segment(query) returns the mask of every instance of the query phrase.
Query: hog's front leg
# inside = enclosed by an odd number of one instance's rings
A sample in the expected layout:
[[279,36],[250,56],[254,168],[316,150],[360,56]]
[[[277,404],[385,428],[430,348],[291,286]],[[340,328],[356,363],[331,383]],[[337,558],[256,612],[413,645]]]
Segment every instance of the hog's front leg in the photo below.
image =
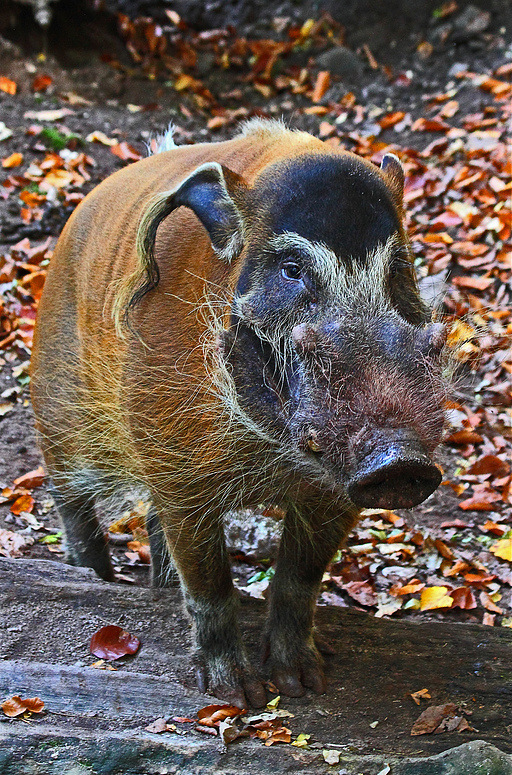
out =
[[327,689],[322,666],[323,662],[314,639],[313,623],[316,600],[325,568],[344,539],[357,521],[358,513],[354,506],[324,508],[321,501],[297,505],[293,503],[287,511],[274,579],[272,584],[271,603],[266,635],[266,653],[269,657],[272,670],[272,679],[282,693],[289,696],[302,696],[306,686],[321,694]]
[[221,517],[211,514],[181,514],[174,509],[167,508],[161,521],[175,568],[179,575],[187,609],[192,621],[195,650],[194,659],[199,690],[210,693],[239,707],[260,707],[266,704],[266,693],[263,685],[252,671],[241,638],[238,621],[239,599],[233,586],[228,555],[225,543]]

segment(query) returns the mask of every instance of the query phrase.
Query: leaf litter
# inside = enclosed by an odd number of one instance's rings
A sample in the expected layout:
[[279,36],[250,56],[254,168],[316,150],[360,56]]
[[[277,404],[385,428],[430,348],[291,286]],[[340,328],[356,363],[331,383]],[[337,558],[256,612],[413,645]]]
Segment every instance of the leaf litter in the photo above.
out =
[[[260,100],[280,100],[282,113],[307,117],[309,130],[325,138],[326,145],[345,147],[378,164],[386,152],[398,153],[405,167],[407,227],[411,237],[421,284],[442,279],[450,346],[466,375],[474,375],[470,395],[448,402],[449,427],[445,442],[457,464],[454,471],[446,472],[442,487],[454,493],[462,517],[422,531],[409,526],[401,516],[382,512],[364,517],[325,575],[319,603],[356,606],[377,616],[453,616],[455,612],[490,625],[505,623],[512,613],[511,595],[512,563],[510,398],[512,303],[506,286],[510,279],[509,249],[512,225],[510,165],[506,145],[511,90],[507,65],[490,72],[472,72],[462,66],[444,92],[426,95],[423,115],[412,115],[405,110],[359,103],[353,91],[333,96],[337,76],[313,65],[298,69],[289,58],[304,46],[313,54],[330,45],[344,45],[344,30],[326,14],[301,25],[285,24],[277,40],[251,40],[238,36],[234,30],[195,32],[172,10],[163,29],[147,18],[133,20],[119,16],[120,26],[133,63],[148,79],[166,79],[180,100],[180,113],[197,118],[213,132],[224,132],[246,116],[266,114]],[[88,101],[77,98],[52,109],[26,111],[27,135],[33,142],[31,154],[9,153],[1,159],[7,176],[0,187],[1,197],[19,205],[20,217],[26,225],[44,223],[49,214],[58,211],[68,216],[81,200],[95,174],[96,155],[100,146],[116,155],[118,165],[131,163],[143,155],[130,141],[96,128],[83,139],[64,126]],[[36,313],[54,243],[53,236],[38,244],[24,237],[0,255],[0,356],[27,358],[30,353]],[[243,79],[245,91],[236,96],[238,108],[229,108],[230,98],[218,92],[195,72],[198,54],[212,54],[215,67]],[[1,493],[21,529],[31,526],[22,517],[40,508],[29,480]],[[150,553],[143,524],[122,531],[132,535],[126,558],[127,564],[147,565]],[[30,537],[8,530],[0,541],[0,554],[19,557],[33,545]],[[261,578],[244,586],[254,597],[264,597],[271,579],[266,565]],[[386,72],[393,83],[405,83],[410,75],[385,70],[366,46],[365,55],[371,67]],[[23,397],[13,393],[0,402],[0,415],[12,413]],[[40,93],[51,87],[51,76],[42,72],[34,78],[31,89]],[[474,112],[466,113],[459,95],[470,89],[476,96]],[[19,93],[15,82],[2,77],[0,88],[15,101]],[[429,143],[420,151],[406,143],[428,132]],[[192,136],[178,124],[175,135],[188,143]],[[0,140],[12,138],[12,130],[0,123]],[[131,113],[154,108],[150,105],[129,105]],[[125,67],[111,57],[110,65],[121,72]]]

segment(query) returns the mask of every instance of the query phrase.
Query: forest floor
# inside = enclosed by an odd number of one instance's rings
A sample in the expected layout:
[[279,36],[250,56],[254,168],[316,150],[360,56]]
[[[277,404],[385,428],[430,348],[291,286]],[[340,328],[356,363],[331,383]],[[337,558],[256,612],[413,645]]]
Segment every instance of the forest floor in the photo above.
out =
[[[319,604],[357,607],[377,616],[416,617],[512,627],[512,555],[510,383],[512,361],[508,347],[512,330],[508,242],[511,232],[511,166],[505,145],[510,122],[512,47],[499,23],[489,22],[482,10],[469,18],[446,3],[425,32],[374,56],[371,34],[355,48],[346,48],[343,29],[327,17],[297,25],[283,17],[275,18],[273,38],[243,37],[232,29],[196,33],[171,12],[163,29],[149,20],[121,21],[123,34],[106,50],[63,56],[60,49],[43,58],[0,39],[0,161],[4,174],[0,189],[0,541],[0,556],[63,560],[59,522],[46,488],[34,432],[29,393],[29,362],[34,321],[51,253],[64,223],[83,196],[110,173],[146,155],[148,145],[173,122],[177,144],[233,137],[239,122],[254,116],[276,118],[379,163],[386,150],[399,154],[407,174],[405,205],[423,294],[441,304],[450,326],[450,343],[460,360],[460,372],[448,410],[448,428],[439,459],[444,470],[443,486],[423,504],[411,512],[367,514],[326,573]],[[120,505],[110,524],[118,583],[147,585],[149,557],[143,523],[145,504],[133,499]],[[250,595],[263,597],[272,575],[273,540],[257,549],[232,543],[235,574]],[[278,527],[278,512],[268,509],[255,517]]]

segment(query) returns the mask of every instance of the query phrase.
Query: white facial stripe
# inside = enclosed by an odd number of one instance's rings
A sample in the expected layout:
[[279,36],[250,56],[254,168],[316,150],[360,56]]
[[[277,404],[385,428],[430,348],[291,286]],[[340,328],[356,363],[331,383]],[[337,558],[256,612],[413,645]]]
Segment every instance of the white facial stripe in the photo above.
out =
[[313,242],[294,232],[286,232],[272,238],[270,244],[272,248],[283,252],[294,251],[305,253],[309,256],[313,264],[315,273],[322,286],[333,300],[344,298],[348,294],[361,300],[365,299],[381,306],[387,296],[385,285],[390,262],[398,242],[398,235],[391,235],[384,245],[380,245],[374,250],[369,253],[364,264],[359,266],[356,273],[348,273],[343,263],[328,246],[320,242]]
[[313,242],[293,232],[286,232],[276,236],[271,240],[270,244],[273,249],[284,252],[291,251],[289,252],[297,251],[301,253],[306,253],[310,258],[314,266],[315,272],[322,285],[330,291],[334,293],[343,281],[345,271],[335,253],[323,243]]

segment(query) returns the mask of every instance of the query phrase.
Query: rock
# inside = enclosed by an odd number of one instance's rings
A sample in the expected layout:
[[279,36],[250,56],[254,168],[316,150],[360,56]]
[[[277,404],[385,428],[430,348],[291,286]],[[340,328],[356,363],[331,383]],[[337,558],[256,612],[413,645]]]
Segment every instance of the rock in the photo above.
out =
[[204,77],[210,74],[213,69],[214,69],[216,60],[215,54],[210,52],[202,51],[197,51],[197,58],[196,67],[200,77]]
[[339,46],[326,51],[316,57],[316,62],[319,67],[324,70],[328,70],[331,74],[339,76],[346,82],[358,83],[363,73],[363,64],[357,55],[351,50],[343,46]]
[[282,524],[275,519],[249,510],[238,512],[231,512],[226,516],[225,525],[226,542],[228,549],[231,553],[243,553],[258,559],[276,558],[278,549]]
[[452,39],[458,42],[462,42],[480,34],[487,29],[491,21],[491,14],[487,11],[483,11],[476,6],[470,4],[459,14],[454,18],[454,31],[452,35]]

